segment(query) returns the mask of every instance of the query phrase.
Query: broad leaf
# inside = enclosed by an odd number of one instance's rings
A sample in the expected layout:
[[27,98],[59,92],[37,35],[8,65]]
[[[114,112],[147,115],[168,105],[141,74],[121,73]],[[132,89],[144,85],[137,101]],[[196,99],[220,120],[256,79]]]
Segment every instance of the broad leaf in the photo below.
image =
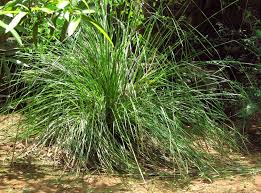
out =
[[10,23],[7,27],[5,31],[5,33],[7,33],[16,27],[21,20],[27,13],[25,12],[21,12],[17,14]]
[[[14,37],[17,41],[19,45],[23,45],[22,42],[20,35],[13,29],[11,30],[10,31]],[[3,22],[0,20],[0,26],[6,29],[7,29],[8,25]]]
[[69,11],[66,11],[63,16],[65,19],[65,20],[69,22],[70,18],[70,14]]
[[58,7],[56,8],[62,9],[66,7],[68,5],[69,5],[70,2],[67,0],[60,0],[56,6]]
[[14,11],[10,10],[8,11],[4,10],[0,10],[0,15],[4,15],[17,14],[21,12],[18,10]]
[[86,9],[88,10],[82,10],[83,15],[84,14],[88,14],[95,13],[95,11],[90,9]]
[[78,26],[81,20],[81,16],[80,16],[76,18],[71,21],[68,26],[67,31],[68,36],[70,36],[74,33]]
[[44,12],[48,14],[50,14],[54,13],[54,11],[48,8],[44,7],[43,8],[39,8],[39,11],[40,9],[43,13]]

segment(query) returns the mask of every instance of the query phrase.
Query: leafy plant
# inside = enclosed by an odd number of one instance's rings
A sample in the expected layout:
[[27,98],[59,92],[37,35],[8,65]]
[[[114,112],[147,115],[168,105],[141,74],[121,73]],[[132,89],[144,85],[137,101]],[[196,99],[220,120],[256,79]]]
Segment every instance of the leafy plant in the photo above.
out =
[[[5,33],[11,32],[21,46],[22,42],[22,39],[17,31],[17,30],[27,36],[32,36],[32,40],[36,45],[39,40],[39,34],[44,36],[50,39],[57,38],[57,34],[55,34],[55,31],[59,30],[60,40],[63,41],[66,36],[71,36],[75,31],[78,27],[81,22],[89,23],[97,29],[106,37],[108,41],[112,43],[111,40],[100,24],[95,21],[91,16],[95,11],[89,7],[88,3],[84,0],[77,1],[73,0],[53,0],[49,1],[43,0],[38,1],[26,0],[12,0],[4,6],[0,7],[0,15],[4,16],[0,21],[0,27],[5,28]],[[9,24],[4,23],[8,22]]]

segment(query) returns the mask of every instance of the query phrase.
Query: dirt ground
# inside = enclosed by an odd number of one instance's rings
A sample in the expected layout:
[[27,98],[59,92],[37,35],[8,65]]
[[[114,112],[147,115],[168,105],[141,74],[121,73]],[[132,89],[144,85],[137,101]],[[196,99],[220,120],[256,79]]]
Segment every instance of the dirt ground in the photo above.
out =
[[128,193],[132,192],[137,193],[171,193],[169,192],[186,193],[256,193],[261,192],[261,153],[257,152],[251,155],[244,156],[242,155],[234,155],[237,165],[231,169],[219,175],[211,176],[203,176],[197,179],[193,178],[179,180],[175,178],[153,177],[146,179],[146,183],[140,179],[136,179],[132,177],[97,174],[87,174],[79,176],[69,172],[66,172],[55,163],[55,160],[52,160],[52,153],[45,150],[39,151],[35,154],[25,154],[26,143],[18,143],[14,145],[14,138],[17,130],[15,126],[19,121],[21,117],[17,115],[0,116],[0,193],[71,193],[107,193]]

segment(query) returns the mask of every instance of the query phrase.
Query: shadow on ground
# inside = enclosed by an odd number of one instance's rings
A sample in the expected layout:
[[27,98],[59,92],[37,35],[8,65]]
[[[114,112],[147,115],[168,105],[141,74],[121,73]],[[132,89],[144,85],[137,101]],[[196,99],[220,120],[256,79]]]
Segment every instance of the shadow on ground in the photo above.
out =
[[[146,184],[140,179],[128,177],[111,176],[99,174],[94,175],[90,174],[81,176],[77,176],[73,173],[67,172],[52,163],[46,154],[41,154],[41,159],[34,155],[27,154],[18,159],[19,152],[23,152],[26,147],[23,143],[14,145],[13,140],[16,129],[11,126],[20,119],[18,115],[12,117],[8,122],[11,116],[0,117],[0,193],[87,193],[91,192],[96,193],[107,193],[105,192],[120,193],[136,192],[143,193],[169,193],[173,192],[182,193],[207,193],[211,192],[220,193],[256,193],[261,192],[261,152],[256,152],[253,154],[244,155],[240,154],[227,158],[221,157],[222,162],[227,159],[227,163],[218,169],[219,174],[208,173],[203,171],[197,174],[202,178],[194,178],[193,175],[185,179],[178,180],[175,176],[168,176],[158,175],[150,177],[146,179]],[[12,162],[13,152],[14,148],[18,152]],[[44,149],[39,153],[44,152]]]
[[76,193],[85,192],[126,192],[129,190],[125,188],[124,189],[121,181],[117,178],[113,179],[102,179],[90,177],[88,180],[86,177],[81,177],[61,172],[63,171],[48,165],[44,165],[38,166],[33,164],[29,165],[25,163],[14,163],[12,167],[8,166],[1,166],[0,177],[0,192],[15,192],[34,193],[38,192],[45,193],[50,193],[54,192],[61,193],[72,192]]

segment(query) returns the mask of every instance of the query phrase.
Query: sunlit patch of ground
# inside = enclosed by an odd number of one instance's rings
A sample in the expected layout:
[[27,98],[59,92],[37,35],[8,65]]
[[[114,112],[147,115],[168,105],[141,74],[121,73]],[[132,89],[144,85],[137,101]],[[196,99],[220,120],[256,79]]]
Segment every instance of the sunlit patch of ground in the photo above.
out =
[[[161,176],[155,176],[147,179],[145,184],[143,180],[128,176],[113,176],[101,174],[87,174],[79,176],[69,172],[65,172],[52,157],[53,152],[43,149],[32,154],[26,154],[24,153],[27,146],[25,142],[13,143],[17,132],[17,126],[22,117],[15,113],[14,115],[0,116],[0,193],[32,193],[36,192],[43,193],[50,193],[54,192],[67,193],[107,192],[120,193],[126,192],[149,193],[155,193],[159,192],[168,193],[173,192],[184,193],[182,192],[191,193],[256,193],[261,192],[261,153],[256,153],[253,155],[233,155],[233,164],[229,170],[223,169],[220,175],[205,174],[199,179],[192,178],[182,179],[173,178]],[[248,166],[248,169],[244,169],[243,165]]]

